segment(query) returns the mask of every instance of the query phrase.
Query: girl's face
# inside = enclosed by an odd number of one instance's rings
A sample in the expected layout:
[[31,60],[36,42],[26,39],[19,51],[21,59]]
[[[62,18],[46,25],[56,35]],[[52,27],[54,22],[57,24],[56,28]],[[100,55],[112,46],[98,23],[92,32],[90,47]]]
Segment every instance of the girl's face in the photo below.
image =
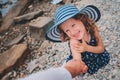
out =
[[76,20],[72,18],[70,19],[69,19],[61,24],[60,27],[68,36],[71,40],[71,37],[73,39],[77,39],[78,40],[82,39],[84,35],[86,30],[85,31],[85,26],[83,24],[80,20]]

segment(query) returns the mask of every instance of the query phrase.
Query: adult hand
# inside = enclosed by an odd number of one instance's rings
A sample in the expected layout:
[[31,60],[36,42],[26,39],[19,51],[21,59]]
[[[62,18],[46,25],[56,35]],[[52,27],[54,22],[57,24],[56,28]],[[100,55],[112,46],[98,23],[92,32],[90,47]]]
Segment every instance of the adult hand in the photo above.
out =
[[[75,59],[71,60],[65,64],[67,65],[63,66],[70,72],[73,78],[79,74],[83,73],[83,70],[87,68],[87,66],[85,66],[85,64],[78,60],[73,60]],[[86,69],[86,71],[87,71],[87,70]]]

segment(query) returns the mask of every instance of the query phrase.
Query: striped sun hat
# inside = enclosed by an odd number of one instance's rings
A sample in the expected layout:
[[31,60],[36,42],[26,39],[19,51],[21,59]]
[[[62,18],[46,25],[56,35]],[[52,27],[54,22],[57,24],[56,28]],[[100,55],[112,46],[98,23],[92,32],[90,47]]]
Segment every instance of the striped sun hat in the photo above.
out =
[[55,24],[51,27],[49,29],[45,35],[46,39],[49,40],[53,42],[61,42],[60,35],[60,30],[59,32],[58,25],[59,25],[63,22],[71,18],[77,14],[79,13],[86,14],[93,20],[97,22],[100,18],[101,16],[99,9],[95,6],[91,5],[89,5],[79,10],[78,8],[73,5],[69,4],[65,4],[67,5],[64,5],[60,7],[56,10],[54,18],[55,20]]

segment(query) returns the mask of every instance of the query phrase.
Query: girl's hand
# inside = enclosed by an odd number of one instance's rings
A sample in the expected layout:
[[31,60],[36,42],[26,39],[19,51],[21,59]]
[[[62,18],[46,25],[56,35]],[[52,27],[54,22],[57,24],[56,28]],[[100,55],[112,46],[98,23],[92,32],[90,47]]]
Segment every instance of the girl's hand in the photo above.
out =
[[78,51],[82,53],[83,52],[87,51],[87,48],[88,44],[84,41],[86,40],[82,39],[82,43],[79,45],[78,50]]
[[70,39],[70,46],[72,53],[81,53],[87,51],[87,48],[88,44],[84,41],[86,40],[82,39],[82,43],[80,43],[80,41],[74,39]]

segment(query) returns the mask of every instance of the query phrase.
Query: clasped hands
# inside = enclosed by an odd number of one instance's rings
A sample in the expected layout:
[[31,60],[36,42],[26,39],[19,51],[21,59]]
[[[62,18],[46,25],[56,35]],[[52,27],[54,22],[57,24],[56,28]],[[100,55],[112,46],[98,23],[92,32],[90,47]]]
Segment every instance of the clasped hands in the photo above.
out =
[[73,56],[73,59],[80,61],[81,67],[82,65],[81,73],[86,73],[88,69],[87,65],[82,61],[81,54],[82,53],[86,51],[87,51],[87,46],[89,45],[85,42],[86,41],[82,39],[82,43],[80,43],[80,41],[74,39],[70,39],[70,48],[72,52]]

